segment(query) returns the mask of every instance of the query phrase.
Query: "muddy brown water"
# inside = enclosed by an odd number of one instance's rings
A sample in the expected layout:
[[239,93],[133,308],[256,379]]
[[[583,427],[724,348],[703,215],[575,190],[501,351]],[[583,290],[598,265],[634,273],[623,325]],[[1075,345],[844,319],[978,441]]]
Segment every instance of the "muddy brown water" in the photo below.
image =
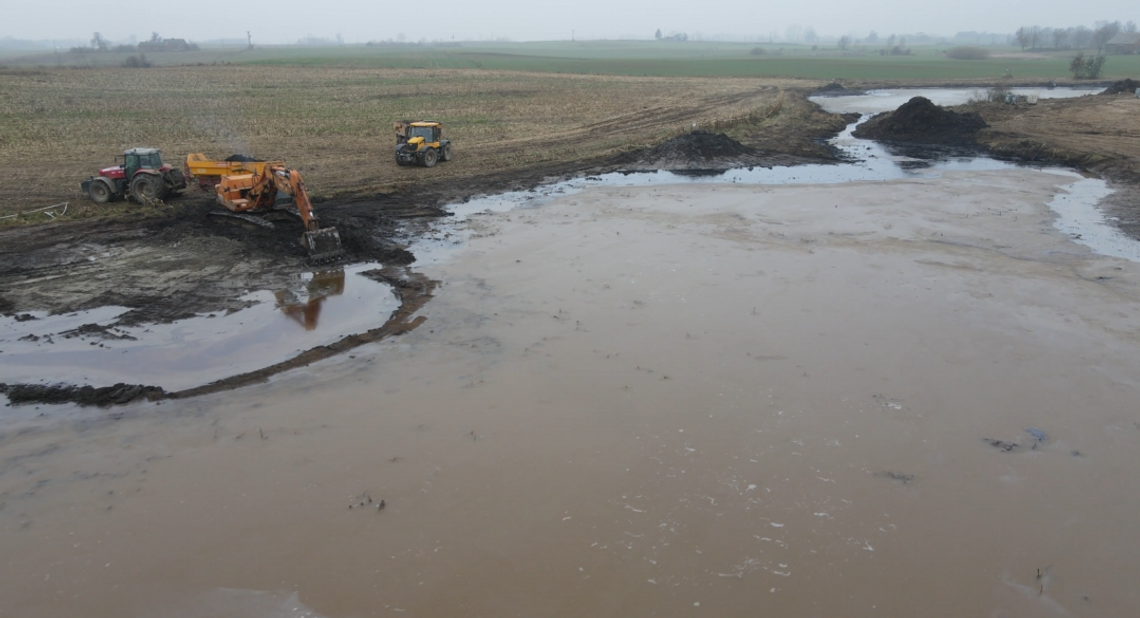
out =
[[540,207],[474,214],[461,226],[462,243],[424,252],[419,269],[440,282],[420,329],[259,385],[222,394],[100,411],[55,407],[13,409],[0,445],[0,616],[76,616],[793,616],[1125,616],[1140,610],[1134,582],[1140,556],[1140,408],[1136,404],[1140,378],[1140,263],[1095,254],[1057,226],[1049,203],[1076,191],[1072,174],[1000,166],[831,185],[662,184],[592,188],[550,197]]

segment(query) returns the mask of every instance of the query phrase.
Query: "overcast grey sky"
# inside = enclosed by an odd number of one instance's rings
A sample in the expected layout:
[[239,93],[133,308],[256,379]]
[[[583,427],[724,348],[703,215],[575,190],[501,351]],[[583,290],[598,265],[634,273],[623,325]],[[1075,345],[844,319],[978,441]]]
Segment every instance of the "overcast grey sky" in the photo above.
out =
[[583,0],[548,2],[524,0],[434,0],[430,2],[372,2],[365,0],[286,0],[231,2],[172,1],[132,3],[80,0],[3,0],[5,18],[0,24],[0,35],[23,39],[89,39],[96,30],[115,43],[134,35],[145,40],[155,30],[163,36],[199,40],[245,37],[246,30],[252,31],[255,43],[287,43],[309,35],[333,39],[339,32],[347,43],[394,38],[402,32],[408,40],[507,37],[513,40],[568,40],[573,30],[579,38],[651,37],[655,30],[754,36],[786,31],[789,26],[813,27],[820,36],[854,35],[860,37],[875,29],[880,35],[922,32],[947,36],[963,30],[1012,32],[1022,25],[1060,26],[1091,25],[1097,20],[1140,20],[1136,0],[1038,1],[951,0],[947,1],[883,0],[868,3],[850,0],[817,0],[806,2],[742,2],[738,0]]

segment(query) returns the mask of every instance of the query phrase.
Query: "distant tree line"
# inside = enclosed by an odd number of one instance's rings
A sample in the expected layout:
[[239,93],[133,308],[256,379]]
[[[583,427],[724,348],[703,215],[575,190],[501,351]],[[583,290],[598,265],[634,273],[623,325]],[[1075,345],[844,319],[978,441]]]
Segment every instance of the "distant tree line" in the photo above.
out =
[[[95,32],[90,42],[90,46],[71,47],[69,52],[77,54],[88,53],[113,52],[121,52],[132,53],[138,51],[138,45],[134,44],[114,44],[107,39],[99,32]],[[151,38],[146,43],[157,44],[161,43],[165,40],[156,32],[152,32]],[[196,51],[200,49],[198,45],[194,43],[187,43],[182,49],[185,51]],[[176,39],[171,39],[171,41],[179,41]]]
[[1023,50],[1028,49],[1078,50],[1091,49],[1102,51],[1106,43],[1121,32],[1132,33],[1137,32],[1137,24],[1131,20],[1123,24],[1119,21],[1099,21],[1091,28],[1080,26],[1065,28],[1054,28],[1034,26],[1022,26],[1013,35],[1013,39]]

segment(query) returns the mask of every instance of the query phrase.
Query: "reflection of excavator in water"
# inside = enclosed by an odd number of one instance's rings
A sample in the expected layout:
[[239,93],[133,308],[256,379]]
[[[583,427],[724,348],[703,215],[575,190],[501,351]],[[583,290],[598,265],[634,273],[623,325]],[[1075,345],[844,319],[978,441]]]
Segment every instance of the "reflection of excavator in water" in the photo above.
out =
[[345,287],[345,274],[343,270],[321,271],[313,273],[311,278],[306,282],[304,295],[308,298],[303,299],[298,290],[284,290],[273,293],[277,300],[277,306],[287,316],[309,331],[314,330],[317,326],[322,305],[326,298],[343,294]]
[[313,211],[311,202],[305,189],[300,173],[279,164],[267,164],[261,173],[222,176],[216,188],[216,200],[238,217],[257,224],[272,227],[271,223],[241,213],[267,213],[275,209],[278,192],[291,196],[301,219],[305,230],[301,239],[302,244],[307,250],[311,259],[318,262],[334,260],[344,254],[338,231],[334,228],[320,228],[317,216]]

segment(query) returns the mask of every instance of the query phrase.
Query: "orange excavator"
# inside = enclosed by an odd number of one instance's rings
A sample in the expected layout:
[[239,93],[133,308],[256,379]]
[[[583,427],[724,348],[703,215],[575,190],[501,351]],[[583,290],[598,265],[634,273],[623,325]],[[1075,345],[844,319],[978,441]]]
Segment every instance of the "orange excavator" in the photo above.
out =
[[300,242],[307,250],[312,261],[323,262],[336,260],[344,254],[338,231],[333,227],[321,228],[299,172],[276,163],[266,164],[261,173],[222,176],[216,187],[216,198],[219,203],[240,218],[262,225],[272,227],[272,223],[243,214],[265,214],[275,210],[293,211],[277,205],[277,197],[279,192],[292,197],[296,208],[296,213],[301,219],[305,229]]

